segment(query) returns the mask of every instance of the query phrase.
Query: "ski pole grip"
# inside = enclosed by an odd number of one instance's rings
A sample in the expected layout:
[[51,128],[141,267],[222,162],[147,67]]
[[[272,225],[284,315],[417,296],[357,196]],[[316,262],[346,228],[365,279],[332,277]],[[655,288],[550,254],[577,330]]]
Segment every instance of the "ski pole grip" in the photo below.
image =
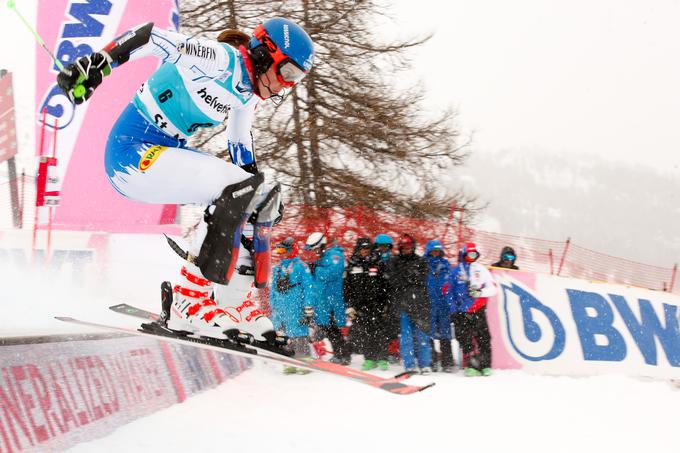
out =
[[73,90],[73,96],[76,98],[81,98],[85,96],[86,90],[84,86],[82,85],[76,85]]

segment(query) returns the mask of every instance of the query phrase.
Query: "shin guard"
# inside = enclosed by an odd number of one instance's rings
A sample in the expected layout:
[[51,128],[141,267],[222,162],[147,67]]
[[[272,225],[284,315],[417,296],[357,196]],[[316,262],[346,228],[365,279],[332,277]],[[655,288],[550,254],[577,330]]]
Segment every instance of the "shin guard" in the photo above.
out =
[[264,288],[268,286],[271,269],[271,244],[270,244],[272,228],[275,221],[279,215],[279,207],[281,203],[281,195],[280,184],[276,184],[270,191],[255,213],[255,223],[253,239],[253,249],[255,273],[254,284],[256,288]]
[[200,250],[199,255],[195,259],[195,263],[200,269],[205,278],[213,282],[226,285],[233,274],[238,257],[242,228],[250,215],[248,208],[258,188],[264,182],[264,176],[260,173],[241,182],[227,186],[215,203],[206,209],[204,218],[207,225],[207,233]]

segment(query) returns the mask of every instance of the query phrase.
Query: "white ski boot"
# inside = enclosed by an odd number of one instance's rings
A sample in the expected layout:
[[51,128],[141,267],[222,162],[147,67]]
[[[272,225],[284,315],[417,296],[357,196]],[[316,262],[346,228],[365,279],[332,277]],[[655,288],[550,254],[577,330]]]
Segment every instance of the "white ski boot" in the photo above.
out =
[[[268,343],[274,346],[282,346],[287,344],[287,337],[275,331],[272,323],[256,305],[253,301],[253,277],[236,272],[228,286],[215,284],[203,278],[198,268],[189,262],[182,268],[180,282],[172,287],[172,301],[168,315],[164,308],[161,320],[170,329],[176,332],[219,339],[228,339],[242,343]],[[244,271],[253,266],[248,251],[242,246],[237,267]]]
[[215,284],[214,289],[214,295],[219,307],[231,316],[219,318],[213,321],[232,336],[238,331],[238,340],[243,341],[246,337],[251,337],[258,342],[265,342],[275,345],[283,345],[287,344],[287,338],[282,334],[275,331],[272,321],[260,310],[253,300],[254,293],[253,264],[250,252],[244,247],[240,247],[238,260],[236,266],[237,272],[235,272],[228,286]]
[[212,296],[213,283],[203,278],[198,268],[187,262],[182,269],[180,282],[172,287],[172,301],[169,312],[166,316],[164,309],[161,319],[170,330],[220,339],[227,339],[222,329],[216,322],[217,318],[230,317],[228,313],[218,307]]

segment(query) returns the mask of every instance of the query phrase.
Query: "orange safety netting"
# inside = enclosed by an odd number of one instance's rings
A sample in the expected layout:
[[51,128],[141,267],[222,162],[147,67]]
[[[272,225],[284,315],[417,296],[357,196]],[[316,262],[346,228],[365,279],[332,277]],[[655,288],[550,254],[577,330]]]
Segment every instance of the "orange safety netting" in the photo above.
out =
[[455,263],[455,257],[461,244],[468,241],[475,242],[481,254],[481,263],[492,264],[498,260],[501,249],[505,246],[514,247],[518,258],[516,263],[522,270],[590,280],[611,282],[680,293],[674,281],[677,267],[667,268],[640,263],[587,249],[567,241],[555,241],[479,231],[453,222],[416,219],[388,213],[365,207],[323,209],[297,205],[287,206],[285,218],[274,230],[273,244],[290,235],[302,243],[308,234],[318,230],[350,251],[358,237],[368,237],[372,239],[379,233],[389,234],[396,241],[401,234],[408,233],[416,237],[419,245],[418,251],[422,253],[426,240],[439,239],[445,246],[449,259]]

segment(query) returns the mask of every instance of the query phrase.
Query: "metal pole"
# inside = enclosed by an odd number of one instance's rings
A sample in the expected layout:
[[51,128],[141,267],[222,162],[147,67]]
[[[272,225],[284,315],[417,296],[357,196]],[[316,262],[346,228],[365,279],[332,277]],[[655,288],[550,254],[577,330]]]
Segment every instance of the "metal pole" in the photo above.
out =
[[25,203],[25,187],[26,177],[25,170],[22,169],[21,186],[21,201],[19,213],[20,217],[20,226],[19,228],[23,229],[23,223]]
[[462,240],[463,240],[462,236],[463,228],[463,221],[464,211],[463,209],[459,209],[460,217],[459,215],[458,230],[457,243],[457,247],[456,254],[461,248]]
[[13,222],[14,228],[20,228],[21,224],[19,199],[18,190],[18,180],[16,170],[16,163],[14,155],[7,161],[8,169],[9,182],[11,205]]
[[457,202],[454,200],[452,203],[449,215],[447,221],[445,225],[444,231],[442,235],[442,243],[446,244],[446,237],[455,212],[457,208]]
[[[48,219],[47,240],[46,259],[46,263],[49,264],[51,254],[52,232],[52,228],[53,208],[51,205],[48,209]],[[58,130],[58,118],[55,118],[54,127],[52,153],[52,158],[56,159],[57,138]],[[48,175],[49,173],[49,167],[47,167]]]
[[673,268],[671,279],[668,290],[668,292],[672,292],[674,287],[675,280],[677,275],[677,271],[678,267],[677,263],[676,263]]
[[565,247],[563,251],[562,257],[561,257],[557,273],[558,277],[559,276],[562,270],[566,255],[570,245],[570,238],[567,238],[566,242],[565,243]]
[[[34,264],[35,260],[35,256],[37,237],[37,233],[39,218],[39,208],[38,203],[36,198],[34,217],[33,233],[32,238],[32,243],[31,264]],[[42,112],[42,120],[41,135],[39,152],[39,156],[43,157],[44,151],[44,138],[45,134],[46,122],[47,109],[45,107]],[[36,187],[36,197],[40,192],[40,188]],[[36,178],[36,186],[37,186],[39,178]]]

